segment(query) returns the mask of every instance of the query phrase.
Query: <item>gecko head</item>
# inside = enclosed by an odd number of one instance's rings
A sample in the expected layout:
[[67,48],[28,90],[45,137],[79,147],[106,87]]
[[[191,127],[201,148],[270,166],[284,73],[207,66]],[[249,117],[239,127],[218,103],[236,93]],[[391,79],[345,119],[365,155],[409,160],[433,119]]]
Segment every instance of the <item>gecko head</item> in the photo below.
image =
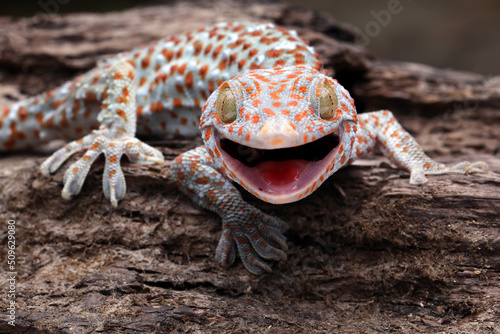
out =
[[209,98],[203,109],[200,125],[206,148],[218,170],[260,199],[275,204],[289,203],[302,199],[313,192],[333,173],[348,163],[354,142],[357,123],[357,116],[353,101],[346,90],[336,81],[311,68],[296,66],[284,68],[255,70],[247,72],[223,83]]

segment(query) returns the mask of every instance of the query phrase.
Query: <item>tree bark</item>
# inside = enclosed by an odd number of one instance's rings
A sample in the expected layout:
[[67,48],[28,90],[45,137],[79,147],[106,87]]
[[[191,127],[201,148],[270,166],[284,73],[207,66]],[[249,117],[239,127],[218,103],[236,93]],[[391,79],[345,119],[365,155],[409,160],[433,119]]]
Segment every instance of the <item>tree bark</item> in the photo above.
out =
[[[316,48],[328,71],[352,92],[359,112],[390,108],[431,157],[443,162],[486,160],[492,171],[488,174],[430,176],[426,186],[409,185],[409,174],[398,170],[381,157],[364,160],[336,173],[316,193],[297,203],[275,206],[244,195],[250,203],[289,222],[287,260],[274,264],[272,273],[257,277],[247,272],[239,261],[227,271],[218,267],[213,256],[221,231],[219,217],[198,207],[179,191],[169,177],[169,161],[200,142],[180,139],[152,143],[165,154],[166,165],[142,167],[123,162],[128,192],[115,210],[102,195],[101,180],[104,167],[102,161],[93,166],[80,195],[67,202],[60,197],[63,168],[51,178],[43,177],[37,169],[50,149],[4,155],[0,159],[1,269],[7,261],[7,220],[16,220],[17,261],[16,328],[7,325],[8,318],[2,312],[1,333],[75,333],[98,332],[127,333],[171,332],[341,333],[416,332],[500,332],[495,322],[500,316],[500,176],[499,142],[500,136],[500,78],[433,68],[424,65],[377,59],[355,44],[355,33],[348,27],[320,13],[284,5],[219,1],[138,8],[118,13],[47,16],[17,20],[0,17],[0,107],[51,88],[92,67],[100,59],[162,37],[223,21],[269,21],[296,30]],[[0,295],[2,310],[9,304],[5,293]],[[9,289],[5,279],[1,279],[2,292]]]

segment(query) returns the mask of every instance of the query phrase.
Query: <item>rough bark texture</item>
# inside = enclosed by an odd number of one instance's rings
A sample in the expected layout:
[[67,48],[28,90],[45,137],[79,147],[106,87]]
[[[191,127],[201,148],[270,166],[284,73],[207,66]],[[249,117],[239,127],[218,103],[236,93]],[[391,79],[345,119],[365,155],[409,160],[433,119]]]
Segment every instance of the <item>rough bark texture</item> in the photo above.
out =
[[[48,151],[12,154],[0,157],[1,272],[6,268],[6,220],[16,220],[18,289],[16,328],[6,325],[5,314],[1,314],[0,333],[55,333],[244,332],[267,333],[412,333],[429,332],[464,333],[500,333],[496,320],[500,318],[500,161],[497,148],[500,142],[500,79],[431,68],[423,65],[375,59],[353,43],[354,33],[347,27],[319,13],[277,4],[240,4],[226,1],[214,3],[181,3],[171,6],[141,8],[118,13],[54,16],[23,20],[0,17],[0,106],[58,85],[92,66],[99,59],[167,35],[212,24],[217,21],[246,20],[271,21],[296,30],[315,46],[330,73],[353,93],[359,112],[380,108],[390,108],[433,158],[445,162],[485,160],[494,172],[482,175],[447,175],[430,177],[427,186],[410,186],[408,176],[377,156],[338,172],[313,195],[295,204],[274,206],[246,196],[249,201],[266,212],[283,218],[291,227],[288,233],[288,260],[273,264],[273,273],[257,277],[247,272],[239,261],[228,272],[217,266],[213,256],[221,230],[218,217],[193,205],[169,180],[169,163],[159,167],[140,167],[123,162],[129,192],[116,210],[111,208],[101,191],[102,161],[93,167],[80,196],[66,203],[60,196],[63,169],[49,179],[37,171]],[[199,142],[177,140],[153,143],[164,152],[167,162]],[[7,306],[6,292],[0,295],[2,312]],[[1,291],[6,291],[6,280],[0,279]]]

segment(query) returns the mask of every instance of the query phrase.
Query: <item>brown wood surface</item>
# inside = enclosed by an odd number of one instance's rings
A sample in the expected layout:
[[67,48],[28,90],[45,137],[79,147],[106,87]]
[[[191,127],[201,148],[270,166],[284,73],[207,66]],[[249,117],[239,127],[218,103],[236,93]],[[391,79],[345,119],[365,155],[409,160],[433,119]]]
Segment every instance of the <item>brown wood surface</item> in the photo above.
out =
[[[274,4],[241,4],[228,1],[140,8],[117,13],[47,16],[23,20],[0,17],[0,107],[55,86],[90,68],[95,62],[110,55],[165,36],[222,21],[245,20],[270,21],[296,30],[314,45],[329,72],[353,93],[359,112],[388,107],[434,159],[444,162],[487,160],[492,171],[488,174],[431,176],[426,186],[410,186],[408,174],[396,169],[381,157],[361,161],[335,174],[315,194],[297,203],[277,207],[244,195],[254,205],[289,222],[287,260],[273,265],[273,273],[257,277],[247,272],[239,261],[228,272],[218,267],[213,256],[221,231],[218,216],[198,208],[177,189],[169,177],[169,166],[144,167],[123,163],[129,192],[117,209],[112,209],[101,192],[102,160],[94,165],[80,195],[68,202],[60,198],[63,169],[48,179],[37,170],[48,149],[0,156],[0,274],[5,270],[7,219],[16,220],[18,288],[16,328],[6,325],[5,313],[0,314],[0,333],[153,333],[157,332],[300,333],[499,333],[500,303],[500,157],[500,79],[413,64],[376,59],[353,43],[354,34],[348,27],[320,13]],[[161,149],[168,161],[200,143],[187,140],[171,140],[152,143]],[[6,292],[0,295],[0,310],[7,306]],[[6,280],[0,279],[1,290],[6,291]]]

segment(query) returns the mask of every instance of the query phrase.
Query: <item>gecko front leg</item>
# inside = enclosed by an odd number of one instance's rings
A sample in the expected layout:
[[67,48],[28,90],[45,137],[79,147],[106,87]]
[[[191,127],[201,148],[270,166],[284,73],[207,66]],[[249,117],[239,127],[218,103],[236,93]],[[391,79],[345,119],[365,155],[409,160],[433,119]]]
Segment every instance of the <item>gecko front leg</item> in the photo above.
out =
[[177,157],[171,167],[171,176],[176,182],[177,186],[197,204],[202,207],[217,213],[222,219],[222,234],[216,252],[216,259],[220,266],[226,269],[234,263],[237,250],[246,268],[252,273],[258,275],[272,270],[266,260],[281,260],[286,259],[287,242],[283,235],[288,225],[281,220],[263,213],[258,209],[245,202],[238,191],[231,182],[212,166],[212,160],[203,146],[187,152]]
[[471,163],[466,161],[453,165],[449,165],[437,162],[427,156],[423,150],[413,137],[403,128],[390,111],[384,110],[359,115],[359,127],[356,137],[353,154],[360,158],[375,149],[379,151],[398,167],[411,173],[410,176],[410,183],[419,185],[427,182],[425,175],[435,174],[458,173],[464,174],[471,173],[481,173],[489,171],[488,165],[483,161]]
[[[98,68],[89,74],[77,84],[74,93],[74,100],[78,101],[90,93],[96,96],[93,90],[102,89],[102,98],[101,111],[96,119],[100,125],[99,129],[80,139],[69,143],[57,151],[41,165],[41,171],[45,176],[53,173],[75,152],[86,149],[86,154],[68,168],[64,176],[64,187],[62,191],[62,197],[66,199],[79,193],[90,168],[92,164],[102,152],[105,156],[105,168],[103,178],[103,190],[106,198],[110,199],[112,206],[116,207],[119,200],[125,196],[126,190],[126,184],[120,165],[120,160],[123,154],[127,155],[130,161],[139,164],[161,164],[165,161],[161,152],[142,142],[135,137],[136,127],[136,90],[135,69],[127,62],[121,62],[104,68]],[[61,107],[60,113],[66,113],[64,103]],[[91,83],[96,77],[101,84]]]

